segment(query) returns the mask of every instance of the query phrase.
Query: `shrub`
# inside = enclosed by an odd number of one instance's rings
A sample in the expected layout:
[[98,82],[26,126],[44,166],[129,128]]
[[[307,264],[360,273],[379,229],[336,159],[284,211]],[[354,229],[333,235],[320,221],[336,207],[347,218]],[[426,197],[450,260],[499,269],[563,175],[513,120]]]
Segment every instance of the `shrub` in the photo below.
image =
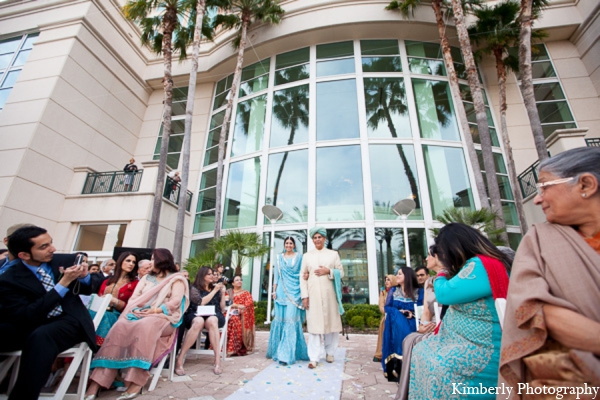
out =
[[356,316],[349,320],[349,325],[352,327],[362,329],[365,327],[365,319],[361,316]]
[[378,328],[380,323],[380,319],[372,317],[369,317],[367,320],[367,326],[371,328]]

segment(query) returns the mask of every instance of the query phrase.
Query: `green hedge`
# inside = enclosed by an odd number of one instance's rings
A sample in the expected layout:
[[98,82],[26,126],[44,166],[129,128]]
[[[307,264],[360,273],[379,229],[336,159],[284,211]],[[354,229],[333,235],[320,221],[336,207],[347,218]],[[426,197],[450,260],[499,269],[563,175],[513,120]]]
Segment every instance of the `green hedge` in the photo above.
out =
[[[342,317],[345,323],[354,328],[360,329],[369,328],[378,328],[382,316],[380,311],[378,305],[362,304],[343,304],[345,312],[344,316]],[[268,330],[270,326],[268,325],[264,325],[264,321],[266,321],[267,311],[267,301],[254,302],[255,306],[255,325],[259,328]]]

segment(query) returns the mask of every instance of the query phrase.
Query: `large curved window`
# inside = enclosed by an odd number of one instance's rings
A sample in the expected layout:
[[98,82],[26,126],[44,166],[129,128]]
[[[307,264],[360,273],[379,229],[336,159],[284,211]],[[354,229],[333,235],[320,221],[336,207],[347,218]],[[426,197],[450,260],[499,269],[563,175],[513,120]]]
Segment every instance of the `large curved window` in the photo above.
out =
[[269,160],[267,184],[266,203],[274,205],[283,210],[284,216],[278,223],[287,223],[306,222],[308,217],[308,177],[306,173],[308,166],[308,150],[300,150],[273,154],[269,156]]
[[[216,169],[218,141],[232,78],[228,76],[215,85],[213,112],[207,134],[193,238],[195,243],[212,237],[214,224],[220,222],[223,234],[228,228],[261,234],[267,244],[274,229],[276,252],[283,251],[283,238],[288,235],[296,237],[300,252],[314,248],[306,232],[315,225],[324,226],[330,236],[328,246],[339,252],[345,272],[343,301],[349,303],[377,302],[376,288],[383,285],[385,274],[393,274],[403,265],[414,267],[423,263],[432,240],[428,230],[441,224],[435,219],[450,207],[474,208],[478,202],[471,188],[473,169],[465,155],[464,134],[472,134],[477,151],[480,147],[470,92],[464,77],[464,66],[458,49],[451,48],[471,132],[463,132],[457,118],[440,44],[390,39],[356,39],[331,43],[318,43],[271,56],[244,67],[240,94],[226,138],[228,149],[224,152],[222,221],[215,221]],[[514,204],[495,129],[493,110],[486,104],[501,188],[504,211],[510,231],[517,232]],[[268,289],[269,254],[244,272],[253,277],[253,296],[264,299]],[[392,210],[397,201],[412,198],[416,206],[405,222]],[[261,213],[263,205],[274,205],[283,211],[283,217],[272,225]],[[539,86],[545,101],[559,101],[555,91]]]
[[317,140],[329,140],[351,138],[359,138],[358,107],[357,102],[356,83],[354,79],[346,80],[322,82],[317,84],[317,110],[316,114],[317,130]]
[[341,221],[364,220],[364,208],[363,189],[360,146],[341,146],[339,147],[326,147],[317,149],[316,184],[316,216],[318,222],[333,221]]

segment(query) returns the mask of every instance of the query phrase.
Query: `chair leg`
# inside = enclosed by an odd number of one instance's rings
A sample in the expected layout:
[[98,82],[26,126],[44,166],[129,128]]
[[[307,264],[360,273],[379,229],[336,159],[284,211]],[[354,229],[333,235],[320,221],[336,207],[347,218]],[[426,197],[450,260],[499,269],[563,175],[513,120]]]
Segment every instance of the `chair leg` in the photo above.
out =
[[9,382],[8,390],[7,391],[7,395],[10,395],[16,383],[17,377],[18,379],[18,374],[20,366],[20,356],[17,356],[13,366],[13,368]]
[[54,399],[61,400],[64,398],[67,391],[74,377],[77,370],[82,363],[87,351],[90,351],[88,345],[85,343],[80,344],[81,348],[78,348],[73,355],[73,359],[62,380],[54,396]]
[[162,372],[162,370],[166,361],[166,357],[164,357],[157,366],[151,370],[151,374],[153,374],[153,376],[150,385],[148,389],[148,392],[152,391],[155,389]]

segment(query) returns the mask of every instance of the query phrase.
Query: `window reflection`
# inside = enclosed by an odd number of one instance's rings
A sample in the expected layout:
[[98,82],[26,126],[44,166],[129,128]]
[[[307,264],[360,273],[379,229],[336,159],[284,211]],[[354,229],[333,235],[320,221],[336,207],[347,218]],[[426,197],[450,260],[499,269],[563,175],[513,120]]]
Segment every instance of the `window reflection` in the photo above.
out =
[[317,77],[345,74],[355,72],[353,41],[346,41],[348,42],[343,42],[320,45],[317,46],[317,65],[316,67]]
[[417,107],[421,137],[431,139],[449,140],[456,141],[460,140],[450,94],[449,88],[447,82],[412,79],[414,94]]
[[365,230],[357,228],[351,228],[347,229],[327,229],[327,236],[326,247],[338,252],[344,271],[344,275],[342,291],[342,302],[354,304],[367,304],[369,301],[367,253],[365,235]]
[[408,219],[422,219],[421,199],[419,194],[416,164],[413,145],[369,145],[370,157],[374,215],[376,220],[396,220],[397,216],[392,209],[395,203],[402,199],[410,197],[415,200],[416,207]]
[[473,208],[473,201],[472,192],[469,181],[463,152],[461,148],[455,148],[423,145],[431,205],[434,218],[442,214],[445,209],[453,207],[466,207]]
[[227,187],[227,192],[224,209],[223,224],[223,229],[237,228],[256,225],[258,194],[260,179],[260,157],[250,159],[234,163],[230,165]]
[[261,149],[262,143],[266,110],[266,95],[262,95],[240,103],[237,108],[236,121],[233,140],[231,156],[237,156],[253,152]]
[[276,91],[273,96],[273,104],[271,130],[270,147],[275,147],[302,143],[306,143],[308,139],[309,107],[309,85],[302,85],[292,88]]
[[364,78],[365,103],[367,118],[367,126],[369,137],[410,137],[411,135],[409,116],[404,84],[404,79],[400,78]]
[[295,151],[273,154],[269,156],[268,176],[267,181],[266,203],[274,205],[283,211],[284,217],[277,223],[285,223],[306,222],[308,217],[308,175],[306,172],[308,168],[308,150]]
[[399,48],[397,40],[360,40],[361,47],[362,63],[364,72],[401,72],[402,70]]
[[316,191],[316,213],[317,221],[333,221],[364,220],[364,205],[360,146],[342,146],[340,147],[317,148]]
[[354,79],[349,80],[344,80],[328,82],[322,82],[317,84],[317,108],[316,113],[317,135],[317,140],[329,140],[359,137],[358,107],[356,93],[356,83]]
[[[404,233],[402,228],[386,228],[376,227],[375,230],[377,262],[378,270],[378,281],[380,289],[383,290],[386,275],[396,275],[398,268],[407,265],[406,260],[406,251],[404,243]],[[427,246],[425,229],[417,228],[408,228],[407,233],[409,246],[410,260],[411,267],[415,268],[420,265],[424,265],[427,253]]]
[[276,60],[275,85],[278,85],[305,79],[308,79],[309,75],[309,66],[308,64],[310,55],[309,48],[305,48],[277,55]]

